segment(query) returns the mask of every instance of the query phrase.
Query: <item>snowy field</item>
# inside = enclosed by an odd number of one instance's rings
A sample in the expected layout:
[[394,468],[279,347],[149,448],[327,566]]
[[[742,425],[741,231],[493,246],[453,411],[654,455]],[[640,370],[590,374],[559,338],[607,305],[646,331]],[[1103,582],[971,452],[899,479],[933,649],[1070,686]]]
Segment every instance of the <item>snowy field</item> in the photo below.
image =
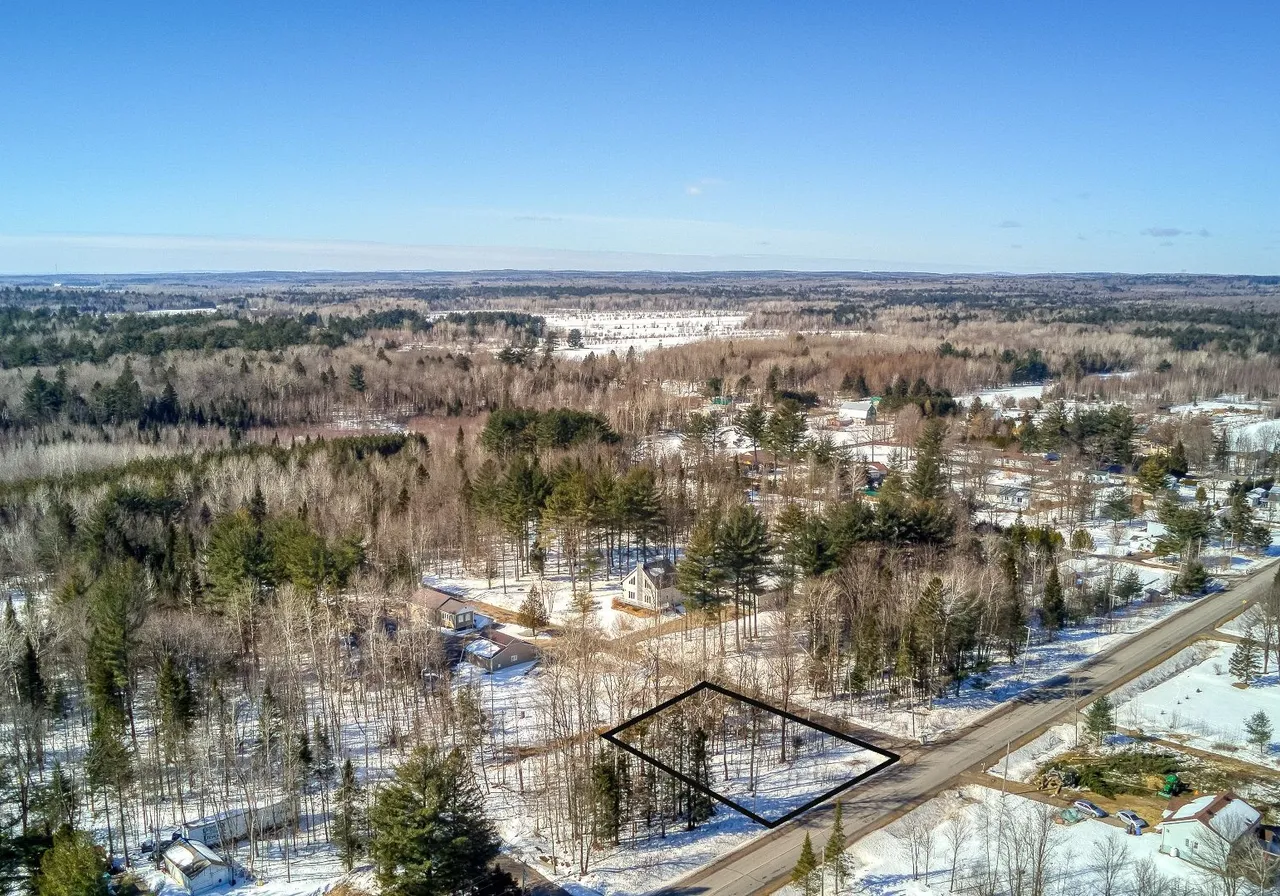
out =
[[972,393],[957,397],[957,401],[966,406],[971,406],[975,398],[980,399],[983,404],[989,407],[1015,407],[1024,400],[1033,400],[1038,401],[1043,398],[1047,384],[1039,383],[1032,383],[1013,386],[993,388]]
[[[1168,880],[1204,883],[1205,873],[1187,863],[1159,853],[1160,835],[1153,832],[1135,838],[1121,828],[1102,820],[1089,820],[1070,826],[1052,824],[1053,806],[982,786],[969,786],[943,793],[902,818],[854,843],[846,852],[852,866],[852,881],[847,881],[842,891],[881,896],[931,896],[958,892],[1029,892],[1037,867],[1043,870],[1045,894],[1165,893]],[[799,896],[801,890],[793,885],[781,891],[786,896]],[[1103,868],[1118,869],[1108,887]],[[823,843],[813,844],[820,854]]]
[[[581,359],[591,353],[606,355],[612,351],[622,355],[632,348],[639,352],[712,338],[728,336],[741,331],[748,315],[708,311],[694,314],[675,312],[583,312],[550,314],[546,319],[547,327],[558,332],[562,341],[557,353],[566,358]],[[573,348],[564,343],[569,332],[575,329],[582,333],[582,347]]]
[[1259,677],[1248,689],[1237,687],[1228,670],[1228,663],[1235,644],[1215,644],[1204,658],[1154,686],[1135,694],[1117,706],[1117,722],[1123,727],[1140,729],[1146,734],[1178,742],[1202,750],[1280,768],[1279,747],[1274,741],[1266,746],[1264,754],[1246,740],[1244,726],[1245,718],[1262,709],[1272,721],[1280,721],[1280,678],[1276,671],[1276,658],[1273,652],[1268,673]]

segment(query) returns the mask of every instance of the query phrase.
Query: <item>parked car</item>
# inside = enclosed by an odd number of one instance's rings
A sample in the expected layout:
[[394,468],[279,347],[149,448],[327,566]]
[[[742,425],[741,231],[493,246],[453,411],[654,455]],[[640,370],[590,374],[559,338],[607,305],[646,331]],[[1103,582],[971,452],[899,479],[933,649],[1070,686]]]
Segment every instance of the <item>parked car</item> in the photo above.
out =
[[1108,813],[1091,801],[1084,799],[1074,801],[1073,806],[1081,812],[1095,818],[1101,818],[1106,817]]
[[1135,812],[1131,810],[1122,810],[1117,813],[1116,817],[1127,825],[1135,828],[1139,828],[1149,827],[1148,823]]

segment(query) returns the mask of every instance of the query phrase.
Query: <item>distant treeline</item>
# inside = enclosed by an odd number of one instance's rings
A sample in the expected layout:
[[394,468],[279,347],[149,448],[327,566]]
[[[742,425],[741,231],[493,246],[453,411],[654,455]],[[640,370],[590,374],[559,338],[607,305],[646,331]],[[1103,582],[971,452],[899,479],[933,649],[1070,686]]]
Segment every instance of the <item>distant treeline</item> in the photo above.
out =
[[[135,354],[154,357],[169,351],[214,351],[221,350],[274,351],[309,344],[338,347],[375,330],[405,330],[418,333],[430,331],[435,322],[417,310],[403,308],[371,312],[356,316],[332,315],[324,317],[313,311],[297,316],[273,315],[254,320],[234,314],[109,315],[94,313],[84,314],[71,307],[30,309],[11,305],[0,308],[0,368],[58,365],[68,363],[102,363],[119,354]],[[477,311],[449,313],[445,318],[448,323],[466,326],[473,335],[496,325],[523,332],[527,337],[540,338],[546,329],[543,317],[517,312]]]
[[50,380],[37,371],[27,385],[17,417],[0,403],[0,431],[24,424],[39,425],[60,422],[103,426],[135,424],[142,430],[185,423],[226,427],[241,432],[253,426],[271,423],[251,408],[248,400],[234,395],[225,400],[183,405],[172,382],[167,381],[159,394],[145,395],[134,374],[131,363],[127,362],[115,381],[107,385],[95,382],[87,395],[68,383],[65,368],[60,368],[55,378]]

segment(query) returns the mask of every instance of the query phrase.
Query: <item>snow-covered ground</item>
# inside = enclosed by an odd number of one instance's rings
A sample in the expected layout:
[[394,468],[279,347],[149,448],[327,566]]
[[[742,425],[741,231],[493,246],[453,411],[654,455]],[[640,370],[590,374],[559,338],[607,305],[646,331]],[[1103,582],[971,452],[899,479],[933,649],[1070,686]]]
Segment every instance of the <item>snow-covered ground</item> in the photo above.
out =
[[987,774],[1014,782],[1029,782],[1045,762],[1066,751],[1075,748],[1079,742],[1079,727],[1073,723],[1054,726],[1018,749],[1010,752],[994,765],[986,769]]
[[1117,706],[1116,718],[1120,726],[1142,730],[1145,734],[1175,741],[1202,750],[1279,767],[1278,746],[1273,740],[1262,753],[1245,739],[1244,719],[1261,709],[1272,720],[1280,721],[1280,676],[1276,671],[1276,657],[1273,651],[1268,673],[1259,677],[1247,688],[1238,687],[1227,666],[1235,644],[1214,644],[1207,656],[1155,685],[1134,695]]
[[776,820],[864,772],[886,758],[856,744],[809,726],[786,721],[782,716],[756,709],[746,703],[704,690],[619,733],[618,738],[644,753],[673,765],[673,757],[654,754],[645,734],[655,727],[668,732],[675,726],[687,731],[707,720],[725,719],[723,726],[712,725],[707,750],[710,788],[760,817]]
[[[975,892],[988,885],[993,892],[1011,892],[1019,885],[1029,892],[1036,863],[1045,870],[1045,893],[1103,893],[1102,866],[1123,866],[1119,879],[1111,882],[1110,893],[1163,893],[1162,879],[1201,883],[1205,873],[1188,863],[1159,853],[1160,835],[1152,832],[1134,838],[1120,827],[1101,820],[1087,820],[1071,826],[1053,824],[1054,806],[977,785],[944,792],[895,822],[852,844],[846,854],[852,864],[852,877],[843,890],[879,896],[932,896],[954,892]],[[792,884],[780,891],[785,896],[799,896],[801,890]],[[1140,891],[1134,879],[1135,872],[1148,875]],[[1043,838],[1046,849],[1038,860],[1034,845]],[[821,855],[822,842],[814,843],[815,850]]]
[[[562,357],[580,359],[591,353],[606,355],[611,351],[621,355],[633,348],[638,352],[730,335],[741,331],[748,315],[708,311],[696,313],[676,312],[581,312],[555,313],[546,318],[547,327],[560,333],[561,346],[557,351]],[[582,346],[577,348],[569,347],[566,342],[569,332],[576,329],[582,334]]]
[[1042,383],[1032,383],[1012,386],[991,388],[957,397],[957,401],[966,406],[971,406],[975,398],[980,399],[983,404],[987,406],[1007,407],[1011,402],[1013,406],[1024,400],[1040,400],[1044,395],[1046,384]]
[[1220,396],[1215,399],[1173,406],[1169,413],[1182,416],[1205,415],[1210,418],[1215,426],[1225,431],[1232,450],[1240,452],[1272,448],[1280,438],[1280,419],[1274,419],[1277,409],[1272,403],[1248,399],[1244,396]]
[[[516,579],[509,564],[506,578],[499,572],[491,579],[463,574],[423,576],[423,583],[471,601],[482,602],[515,614],[533,587],[547,608],[551,624],[562,625],[581,615],[573,600],[573,580],[567,571],[555,571],[554,555],[548,561],[547,574],[541,577],[526,575]],[[603,569],[594,576],[589,592],[591,599],[590,620],[604,633],[611,636],[622,635],[679,616],[679,610],[671,610],[658,614],[628,609],[615,603],[622,594],[622,578],[633,569],[639,558],[638,552],[629,562],[622,559],[611,577],[606,577]],[[579,591],[588,589],[585,573],[580,572],[576,580]],[[647,559],[653,559],[660,555],[651,550]],[[524,636],[527,632],[512,632]]]

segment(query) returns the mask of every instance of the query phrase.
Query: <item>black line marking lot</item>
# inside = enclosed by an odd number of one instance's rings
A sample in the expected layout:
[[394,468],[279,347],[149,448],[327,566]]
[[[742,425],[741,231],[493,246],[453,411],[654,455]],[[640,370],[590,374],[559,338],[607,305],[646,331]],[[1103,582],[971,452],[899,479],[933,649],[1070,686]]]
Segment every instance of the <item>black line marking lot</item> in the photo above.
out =
[[[607,741],[770,829],[793,819],[899,761],[897,753],[709,682],[704,681],[601,735]],[[705,762],[700,776],[693,767],[693,740],[699,732],[705,739]]]

